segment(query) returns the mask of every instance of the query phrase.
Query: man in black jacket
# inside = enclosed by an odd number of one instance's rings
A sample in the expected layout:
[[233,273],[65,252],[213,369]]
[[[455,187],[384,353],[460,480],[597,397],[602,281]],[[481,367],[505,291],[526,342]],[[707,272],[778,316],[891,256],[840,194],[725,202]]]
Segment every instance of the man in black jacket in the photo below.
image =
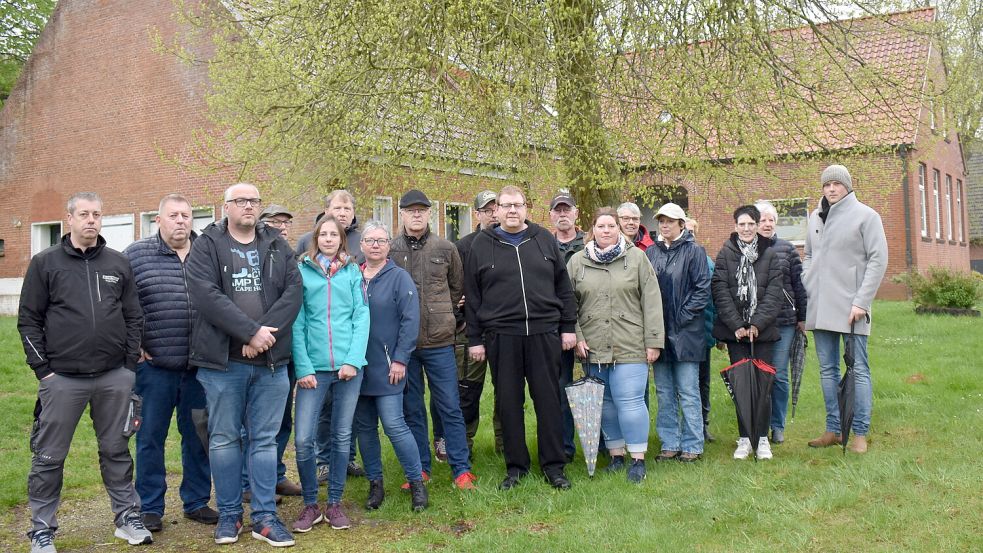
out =
[[101,233],[102,201],[97,194],[86,192],[73,195],[67,203],[69,233],[57,244],[36,255],[29,264],[20,297],[18,325],[28,362],[40,382],[30,443],[33,455],[28,480],[28,499],[32,514],[31,553],[54,553],[53,536],[58,527],[56,515],[63,481],[64,464],[75,429],[87,405],[98,442],[101,474],[115,515],[115,535],[134,545],[152,543],[152,537],[142,524],[139,499],[132,482],[133,461],[128,448],[128,438],[135,430],[129,417],[143,318],[129,263],[122,254],[107,248]]
[[198,368],[198,379],[205,389],[209,416],[209,456],[219,513],[214,542],[221,544],[237,542],[242,526],[242,472],[241,429],[248,428],[250,439],[246,454],[249,458],[253,537],[277,546],[293,546],[293,538],[277,515],[274,499],[276,480],[276,435],[279,429],[289,387],[287,367],[291,354],[291,327],[302,303],[302,284],[293,251],[275,228],[257,223],[262,202],[255,186],[240,182],[225,191],[226,219],[209,225],[195,241],[186,264],[192,301],[196,308],[192,331],[190,363]]
[[151,532],[163,530],[164,496],[167,488],[164,449],[172,415],[177,410],[178,429],[181,435],[182,475],[180,493],[186,518],[208,524],[217,523],[218,513],[208,506],[211,493],[211,481],[207,452],[197,433],[193,419],[205,412],[205,393],[197,379],[197,369],[188,365],[192,313],[185,264],[194,237],[192,208],[187,198],[172,193],[161,200],[155,220],[159,230],[154,235],[134,242],[124,250],[132,268],[145,319],[140,361],[136,374],[136,391],[143,399],[144,426],[136,437],[136,488],[141,498],[144,524]]
[[507,186],[499,193],[497,219],[501,223],[481,232],[472,243],[465,270],[465,308],[470,357],[477,362],[488,357],[492,370],[496,407],[502,422],[507,475],[501,484],[501,489],[511,489],[529,472],[530,459],[525,440],[523,408],[527,380],[537,416],[537,434],[540,466],[552,486],[563,490],[571,486],[563,471],[565,463],[562,440],[562,423],[559,388],[560,353],[575,346],[576,305],[564,262],[554,237],[545,229],[526,220],[526,202],[524,193],[517,187]]

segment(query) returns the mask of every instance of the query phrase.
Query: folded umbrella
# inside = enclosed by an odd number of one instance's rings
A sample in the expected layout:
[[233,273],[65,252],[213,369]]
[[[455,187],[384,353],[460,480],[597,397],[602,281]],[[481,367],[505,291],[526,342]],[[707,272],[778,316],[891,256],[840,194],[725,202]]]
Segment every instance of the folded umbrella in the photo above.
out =
[[839,383],[837,397],[840,417],[841,431],[841,445],[845,454],[855,412],[855,404],[856,388],[854,374],[855,357],[853,348],[856,336],[852,324],[851,331],[846,341],[843,358],[846,369]]
[[767,436],[771,410],[771,390],[775,377],[775,369],[760,359],[745,358],[727,367],[720,372],[729,394],[734,402],[740,434],[750,438],[752,446],[756,448],[761,437]]
[[576,429],[579,436],[589,476],[593,476],[596,468],[601,428],[601,421],[604,393],[604,382],[596,377],[585,376],[564,387]]
[[791,419],[794,420],[800,388],[805,365],[805,351],[808,346],[808,341],[806,333],[797,329],[796,330],[790,345],[790,362],[791,406],[792,404]]

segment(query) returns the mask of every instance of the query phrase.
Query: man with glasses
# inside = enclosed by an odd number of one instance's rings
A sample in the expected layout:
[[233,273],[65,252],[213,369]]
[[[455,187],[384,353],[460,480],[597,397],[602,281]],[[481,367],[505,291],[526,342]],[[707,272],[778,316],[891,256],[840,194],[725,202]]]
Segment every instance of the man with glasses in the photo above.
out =
[[[550,205],[550,220],[554,228],[553,234],[566,264],[575,253],[584,249],[585,245],[585,233],[576,227],[576,223],[579,213],[575,200],[568,192],[564,191],[552,198]],[[563,440],[564,452],[568,463],[572,460],[576,452],[574,437],[574,422],[564,389],[572,380],[575,361],[574,349],[562,351],[561,360],[561,368],[559,384],[561,391],[561,407],[563,414],[563,423],[564,427]]]
[[242,427],[248,428],[250,440],[245,454],[248,459],[251,499],[252,536],[275,546],[293,546],[294,539],[277,515],[274,496],[277,478],[276,441],[289,388],[287,365],[291,356],[291,328],[302,303],[302,284],[293,251],[277,229],[257,223],[262,201],[255,186],[241,182],[225,190],[225,218],[206,227],[194,243],[187,261],[189,288],[195,312],[189,364],[198,367],[198,378],[205,390],[209,417],[209,457],[219,514],[215,537],[216,544],[235,543],[242,528]]
[[629,202],[625,202],[617,208],[619,226],[623,234],[629,239],[633,241],[634,245],[644,252],[655,243],[646,227],[641,224],[641,213],[639,208],[635,203]]
[[472,244],[465,271],[465,308],[470,357],[475,361],[489,360],[495,388],[496,409],[502,420],[506,475],[499,487],[510,490],[529,472],[531,462],[526,444],[523,405],[527,381],[536,413],[539,463],[549,483],[560,490],[571,487],[564,473],[563,430],[560,403],[559,379],[561,351],[572,349],[576,344],[576,304],[564,262],[555,239],[546,229],[526,220],[527,210],[525,195],[518,187],[505,186],[498,197],[497,225],[482,231]]
[[455,318],[454,311],[462,296],[463,272],[459,255],[453,243],[431,233],[429,226],[431,201],[420,190],[409,190],[399,201],[402,229],[391,245],[390,258],[411,275],[418,289],[421,306],[419,334],[416,347],[407,366],[407,386],[404,398],[404,415],[417,443],[420,453],[424,480],[428,480],[431,472],[431,459],[427,427],[427,414],[424,399],[424,370],[434,404],[442,421],[449,465],[453,469],[454,485],[460,489],[474,489],[475,477],[471,471],[464,420],[461,409],[454,351]]

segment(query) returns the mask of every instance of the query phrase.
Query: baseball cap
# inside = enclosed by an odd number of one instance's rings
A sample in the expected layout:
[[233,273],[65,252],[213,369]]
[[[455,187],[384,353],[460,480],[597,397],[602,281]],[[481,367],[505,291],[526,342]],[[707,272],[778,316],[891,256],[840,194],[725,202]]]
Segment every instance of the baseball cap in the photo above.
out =
[[551,201],[550,206],[550,210],[555,209],[557,205],[561,204],[565,204],[571,207],[576,207],[576,203],[572,196],[568,193],[564,192],[555,196]]
[[496,193],[490,190],[485,190],[478,193],[474,200],[474,209],[477,211],[483,209],[489,202],[497,201],[497,197]]
[[272,217],[278,215],[286,215],[292,219],[294,217],[292,213],[285,207],[281,205],[275,204],[271,204],[262,211],[260,216],[260,220],[264,220]]

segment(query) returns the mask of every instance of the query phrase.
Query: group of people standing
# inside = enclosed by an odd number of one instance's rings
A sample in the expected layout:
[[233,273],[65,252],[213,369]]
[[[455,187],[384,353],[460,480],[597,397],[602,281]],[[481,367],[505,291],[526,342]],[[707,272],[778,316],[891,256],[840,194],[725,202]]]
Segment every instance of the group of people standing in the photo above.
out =
[[[743,428],[734,458],[771,458],[770,442],[784,441],[788,346],[796,329],[815,329],[827,410],[827,432],[809,444],[818,447],[837,443],[839,424],[835,393],[840,338],[854,340],[858,394],[854,451],[864,452],[870,417],[870,383],[866,352],[870,305],[886,266],[887,247],[878,215],[854,197],[850,175],[843,166],[831,166],[822,173],[823,200],[809,221],[805,264],[792,244],[773,236],[778,214],[769,203],[740,207],[734,212],[735,230],[713,262],[694,238],[695,224],[677,204],[667,203],[657,211],[658,232],[649,234],[634,203],[597,210],[586,233],[576,227],[577,204],[564,192],[550,202],[551,231],[527,219],[526,192],[514,186],[479,193],[473,203],[479,226],[455,244],[430,232],[430,198],[416,189],[401,196],[398,232],[375,220],[358,227],[354,197],[343,189],[330,194],[313,231],[301,237],[295,251],[286,239],[294,217],[285,207],[264,205],[255,186],[239,183],[225,190],[225,217],[195,234],[190,202],[177,194],[163,197],[156,219],[158,234],[134,243],[122,254],[107,248],[100,234],[102,201],[95,193],[77,193],[68,201],[68,235],[31,260],[22,293],[18,325],[29,363],[40,381],[31,446],[34,454],[29,480],[32,553],[52,553],[65,456],[83,409],[90,404],[104,481],[112,501],[117,536],[133,544],[152,543],[152,531],[161,531],[166,486],[163,449],[172,414],[177,411],[183,470],[180,492],[185,518],[215,526],[215,543],[235,543],[243,529],[243,501],[250,501],[252,536],[275,546],[294,545],[293,532],[306,532],[322,521],[339,530],[352,524],[341,505],[347,475],[363,473],[354,462],[356,443],[370,484],[365,508],[376,509],[385,501],[379,422],[403,470],[412,510],[428,508],[427,483],[433,474],[425,390],[429,386],[436,458],[449,464],[456,489],[475,489],[471,460],[485,373],[490,372],[495,391],[495,435],[506,464],[501,490],[517,487],[531,469],[523,412],[527,384],[535,412],[539,467],[551,487],[570,488],[564,468],[574,456],[573,423],[563,386],[572,380],[575,356],[605,387],[601,426],[611,472],[624,470],[632,483],[644,480],[649,436],[649,365],[653,366],[657,401],[656,430],[662,447],[656,460],[690,462],[700,459],[709,434],[709,349],[714,339],[726,345],[732,360],[752,356],[775,365],[777,372],[769,437],[751,445]],[[278,495],[301,495],[305,505],[288,529],[277,513]],[[282,455],[293,429],[300,485],[288,481]],[[137,428],[136,486],[127,441]],[[319,481],[327,480],[327,503],[318,504]],[[217,511],[207,506],[214,483]]]

